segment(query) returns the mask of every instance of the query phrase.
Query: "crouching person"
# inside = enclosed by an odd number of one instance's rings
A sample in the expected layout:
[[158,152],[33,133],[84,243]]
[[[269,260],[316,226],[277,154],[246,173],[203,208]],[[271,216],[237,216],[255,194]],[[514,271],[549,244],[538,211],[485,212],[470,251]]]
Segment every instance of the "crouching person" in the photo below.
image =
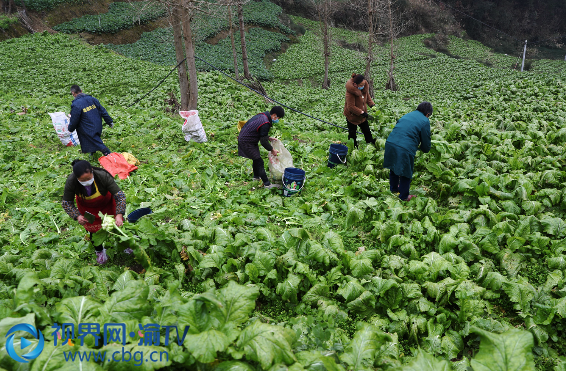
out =
[[280,184],[271,184],[266,173],[258,144],[260,143],[264,148],[275,156],[277,155],[278,151],[274,149],[270,143],[269,132],[273,125],[278,123],[279,119],[284,117],[285,112],[283,108],[279,106],[274,106],[270,111],[257,114],[247,121],[240,131],[238,139],[238,155],[249,159],[253,160],[253,180],[262,180],[265,188],[281,188]]
[[[75,160],[72,162],[73,172],[69,175],[65,184],[62,205],[67,214],[85,228],[91,235],[102,228],[102,221],[98,213],[113,215],[117,226],[122,226],[126,207],[126,197],[115,181],[112,175],[104,169],[96,167],[92,167],[88,161],[80,160]],[[104,264],[108,259],[105,249],[101,246],[94,246],[96,251],[97,259],[97,263]],[[94,221],[89,221],[85,216],[85,211],[95,216]],[[76,208],[74,201],[78,202]]]

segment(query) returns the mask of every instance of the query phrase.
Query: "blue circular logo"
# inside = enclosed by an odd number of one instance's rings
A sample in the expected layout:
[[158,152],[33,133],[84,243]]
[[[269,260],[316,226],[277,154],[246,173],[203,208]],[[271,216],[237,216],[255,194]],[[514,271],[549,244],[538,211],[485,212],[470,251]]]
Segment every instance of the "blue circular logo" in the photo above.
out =
[[[18,324],[11,328],[6,336],[7,338],[5,347],[9,356],[17,362],[26,363],[38,357],[44,349],[44,338],[41,332],[33,326],[26,324]],[[21,356],[16,353],[14,347],[14,339],[16,331],[23,331],[28,333],[38,340],[37,346],[30,352]],[[20,341],[20,349],[25,349],[33,343],[21,336]]]

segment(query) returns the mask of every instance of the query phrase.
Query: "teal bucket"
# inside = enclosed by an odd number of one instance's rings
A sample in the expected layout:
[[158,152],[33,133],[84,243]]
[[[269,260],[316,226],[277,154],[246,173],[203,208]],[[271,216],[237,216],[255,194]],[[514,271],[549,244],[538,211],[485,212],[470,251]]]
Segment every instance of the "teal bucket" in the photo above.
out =
[[336,144],[334,143],[330,145],[329,152],[328,167],[333,168],[339,164],[346,164],[346,159],[348,152],[348,147],[342,144]]
[[304,186],[306,178],[304,170],[296,168],[286,168],[284,171],[282,180],[283,184],[283,197],[290,197],[295,194],[300,193]]

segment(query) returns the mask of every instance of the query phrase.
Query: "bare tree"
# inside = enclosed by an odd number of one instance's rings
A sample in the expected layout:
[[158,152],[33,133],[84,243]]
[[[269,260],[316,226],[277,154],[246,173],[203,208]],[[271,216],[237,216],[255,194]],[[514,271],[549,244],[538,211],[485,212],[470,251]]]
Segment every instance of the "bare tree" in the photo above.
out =
[[190,92],[189,103],[189,108],[193,110],[197,109],[198,88],[197,87],[197,70],[195,62],[195,52],[194,39],[191,22],[195,16],[199,8],[196,7],[196,1],[192,0],[178,0],[184,12],[184,17],[182,20],[182,32],[184,41],[186,56],[186,63],[188,68]]
[[239,72],[237,58],[237,53],[236,49],[234,33],[233,28],[232,12],[232,8],[231,5],[228,5],[228,19],[230,30],[229,29],[231,43],[232,47],[233,60],[235,76],[238,81],[239,79]]
[[242,58],[245,78],[252,81],[252,77],[249,71],[247,52],[246,48],[245,31],[245,26],[243,14],[243,6],[249,2],[249,0],[235,0],[235,4],[237,5],[237,12],[238,16],[240,33],[242,54]]
[[332,39],[330,30],[331,20],[335,7],[335,2],[332,0],[313,0],[313,5],[317,11],[318,19],[320,23],[320,29],[323,45],[324,67],[324,75],[322,85],[322,89],[327,89],[330,87],[329,72],[330,46]]
[[169,21],[173,28],[175,52],[178,65],[178,75],[181,97],[181,110],[190,110],[190,89],[187,71],[186,64],[182,62],[185,58],[184,40],[182,34],[181,22],[183,18],[183,12],[179,4],[173,4],[173,6],[169,8]]
[[369,85],[369,92],[373,99],[374,95],[374,84],[372,67],[374,60],[374,55],[373,50],[385,28],[384,23],[385,4],[383,0],[368,0],[364,2],[360,0],[352,0],[352,8],[357,12],[368,16],[364,18],[368,28],[367,43],[367,54],[365,58],[366,62],[366,66],[364,76]]
[[231,42],[234,68],[235,78],[239,81],[239,73],[236,46],[235,42],[233,16],[233,6],[235,6],[236,2],[235,0],[224,0],[220,3],[224,6],[227,6],[227,18],[229,25],[229,33]]
[[[195,61],[195,51],[193,27],[197,27],[194,22],[199,12],[208,14],[210,8],[216,3],[210,0],[160,0],[164,4],[172,15],[171,19],[174,29],[174,42],[176,50],[176,56],[179,62],[186,58],[186,63],[181,65],[181,69],[178,70],[178,74],[180,83],[180,90],[182,94],[182,107],[192,110],[197,109],[198,94],[197,77],[197,69]],[[187,67],[187,77],[189,88],[186,95],[186,80],[183,75]],[[186,106],[184,96],[188,97],[188,102]],[[181,38],[179,33],[181,27]]]
[[394,91],[398,90],[394,75],[396,54],[395,51],[395,41],[400,34],[402,34],[408,25],[408,22],[404,21],[404,15],[401,10],[397,5],[395,0],[383,0],[386,9],[385,16],[387,31],[386,33],[390,41],[390,66],[387,73],[388,75],[388,80],[384,88]]

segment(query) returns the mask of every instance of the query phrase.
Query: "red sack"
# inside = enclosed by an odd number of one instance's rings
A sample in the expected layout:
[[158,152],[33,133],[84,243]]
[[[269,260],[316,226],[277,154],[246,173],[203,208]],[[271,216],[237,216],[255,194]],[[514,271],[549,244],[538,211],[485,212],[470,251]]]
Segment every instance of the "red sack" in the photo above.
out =
[[129,164],[121,153],[114,152],[108,155],[100,157],[98,160],[102,167],[106,169],[113,177],[118,174],[120,179],[123,180],[128,177],[130,172],[138,169],[138,167],[134,165]]

